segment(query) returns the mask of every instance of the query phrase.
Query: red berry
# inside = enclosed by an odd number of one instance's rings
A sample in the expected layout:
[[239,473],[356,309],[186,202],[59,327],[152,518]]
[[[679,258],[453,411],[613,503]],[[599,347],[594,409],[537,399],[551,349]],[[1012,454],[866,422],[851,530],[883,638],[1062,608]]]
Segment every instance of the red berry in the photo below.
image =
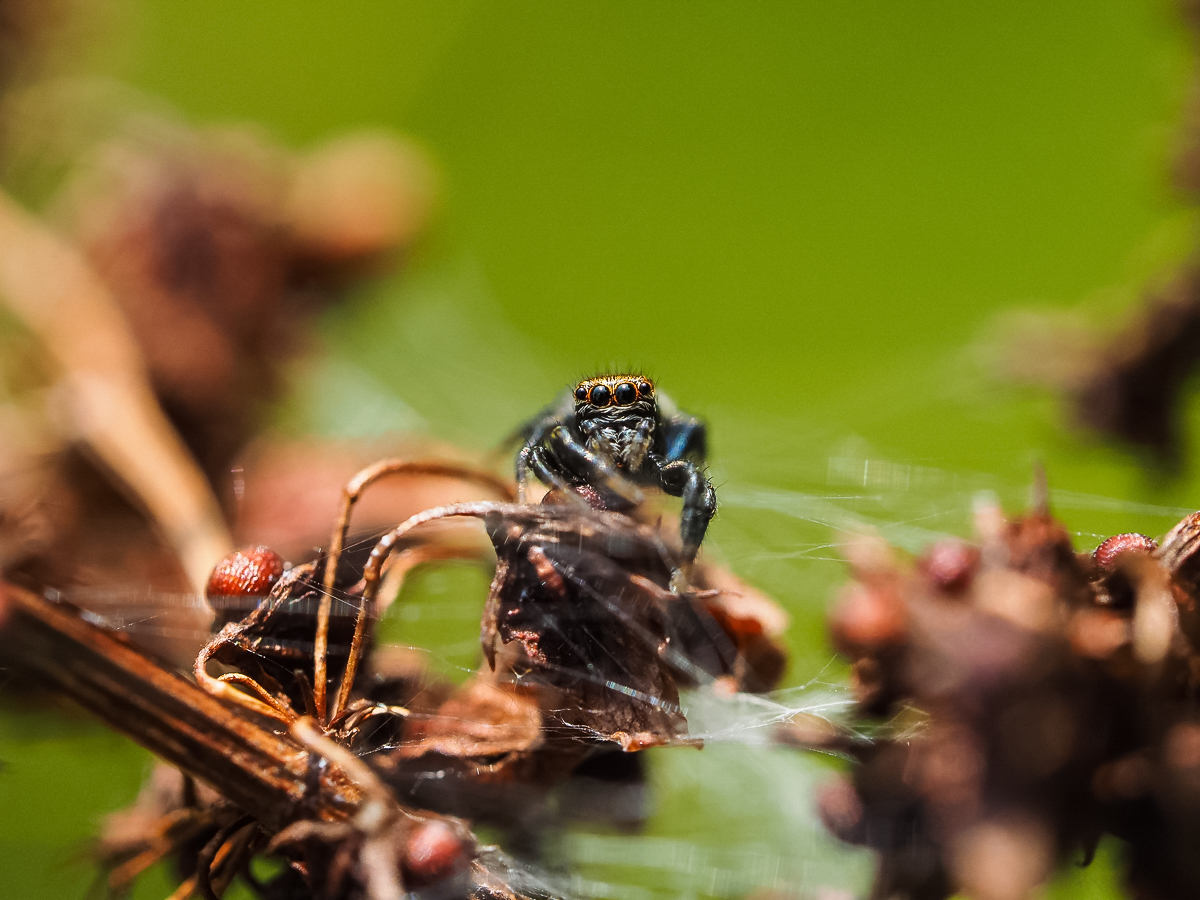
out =
[[1110,537],[1100,544],[1093,553],[1094,560],[1101,569],[1110,570],[1114,567],[1117,556],[1129,552],[1135,552],[1150,553],[1157,549],[1157,543],[1148,537],[1138,533],[1125,533]]
[[257,546],[234,552],[225,557],[214,569],[206,587],[206,596],[211,601],[214,597],[247,596],[261,597],[267,595],[283,571],[283,561],[279,555],[265,546]]
[[465,842],[449,824],[438,820],[429,820],[416,825],[409,835],[406,843],[404,859],[404,871],[408,880],[416,885],[426,885],[445,879],[463,868],[467,860],[468,850]]
[[857,836],[864,818],[864,809],[862,801],[857,792],[848,780],[840,776],[836,776],[818,789],[817,798],[818,812],[826,826],[833,834],[844,840],[853,841]]
[[978,549],[960,541],[954,540],[944,540],[938,542],[928,549],[921,562],[921,567],[934,586],[947,593],[957,593],[965,589],[970,583],[979,562],[980,554]]

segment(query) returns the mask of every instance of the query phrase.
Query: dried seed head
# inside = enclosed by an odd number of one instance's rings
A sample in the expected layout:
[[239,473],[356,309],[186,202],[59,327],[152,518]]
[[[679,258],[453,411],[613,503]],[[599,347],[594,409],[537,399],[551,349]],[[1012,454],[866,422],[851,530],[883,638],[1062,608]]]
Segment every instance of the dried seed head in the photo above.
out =
[[218,598],[231,597],[265,597],[283,572],[283,562],[280,556],[269,548],[261,545],[230,553],[214,568],[206,587],[206,598],[215,605],[220,605]]
[[1174,768],[1191,770],[1200,769],[1200,726],[1193,722],[1179,722],[1169,730],[1164,740],[1164,756],[1168,764]]
[[1095,659],[1106,659],[1130,641],[1132,635],[1130,622],[1127,616],[1111,610],[1091,609],[1083,609],[1073,615],[1067,632],[1072,649],[1079,656]]
[[1143,560],[1144,565],[1134,575],[1135,602],[1133,624],[1133,643],[1135,654],[1139,661],[1147,665],[1157,665],[1165,659],[1170,648],[1175,634],[1180,628],[1179,613],[1169,581],[1163,570],[1149,560]]
[[1052,586],[1056,592],[1065,597],[1079,591],[1086,591],[1084,574],[1079,567],[1069,532],[1056,520],[1046,514],[1032,513],[1012,521],[1006,531],[1005,538],[1008,549],[1007,567]]
[[841,553],[850,566],[856,578],[863,580],[877,576],[890,576],[896,569],[896,557],[894,551],[879,535],[872,533],[851,533],[844,537],[841,547]]
[[853,665],[851,675],[851,687],[855,701],[865,710],[868,709],[881,714],[889,707],[894,697],[892,686],[885,680],[889,675],[877,658],[868,656],[856,660]]
[[1110,571],[1115,568],[1116,560],[1119,555],[1130,552],[1152,553],[1158,548],[1157,543],[1148,537],[1138,533],[1125,533],[1109,537],[1097,547],[1093,553],[1093,558],[1097,566],[1103,570]]
[[955,880],[963,889],[962,893],[983,900],[1016,900],[1034,895],[1037,886],[1049,878],[1054,862],[1054,833],[1045,822],[1032,816],[1019,816],[986,818],[955,835],[952,840],[949,864]]
[[1092,789],[1096,797],[1104,802],[1108,802],[1135,799],[1144,795],[1151,789],[1155,774],[1154,766],[1144,753],[1138,752],[1121,757],[1113,761],[1105,763],[1097,768],[1092,778]]

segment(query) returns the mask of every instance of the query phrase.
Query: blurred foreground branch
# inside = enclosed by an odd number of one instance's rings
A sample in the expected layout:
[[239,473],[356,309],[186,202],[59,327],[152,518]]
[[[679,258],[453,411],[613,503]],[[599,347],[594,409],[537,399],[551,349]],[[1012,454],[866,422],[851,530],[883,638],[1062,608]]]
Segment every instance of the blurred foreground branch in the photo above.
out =
[[203,475],[162,412],[149,388],[139,350],[110,294],[76,250],[56,236],[4,194],[0,193],[0,298],[42,342],[61,376],[63,427],[87,444],[144,504],[177,553],[195,590],[201,591],[213,564],[232,546],[219,507]]

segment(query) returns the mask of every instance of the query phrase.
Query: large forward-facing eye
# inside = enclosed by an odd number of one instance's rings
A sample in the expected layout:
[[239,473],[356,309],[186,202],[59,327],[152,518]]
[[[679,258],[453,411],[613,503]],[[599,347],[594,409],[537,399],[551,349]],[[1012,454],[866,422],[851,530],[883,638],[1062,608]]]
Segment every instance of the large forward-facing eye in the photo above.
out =
[[628,382],[622,382],[615,387],[614,396],[617,404],[621,406],[626,406],[632,404],[637,398],[637,390],[633,384]]
[[609,406],[612,397],[612,393],[608,386],[601,384],[593,387],[590,394],[590,403],[597,408],[603,408]]
[[587,387],[584,385],[580,385],[575,389],[574,396],[577,401],[582,403],[588,401],[589,392]]

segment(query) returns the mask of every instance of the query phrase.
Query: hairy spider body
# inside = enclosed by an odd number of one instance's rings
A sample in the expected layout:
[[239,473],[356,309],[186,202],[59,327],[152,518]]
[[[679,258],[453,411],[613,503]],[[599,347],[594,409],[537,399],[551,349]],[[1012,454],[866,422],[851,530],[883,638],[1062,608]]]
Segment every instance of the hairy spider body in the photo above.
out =
[[520,431],[524,444],[517,457],[516,474],[522,498],[530,473],[561,495],[617,512],[633,508],[642,501],[641,486],[653,487],[684,500],[680,529],[683,563],[692,563],[716,509],[715,491],[702,470],[706,452],[706,431],[702,421],[677,411],[666,397],[657,396],[652,381],[639,375],[606,375],[580,381],[569,397],[546,410]]

